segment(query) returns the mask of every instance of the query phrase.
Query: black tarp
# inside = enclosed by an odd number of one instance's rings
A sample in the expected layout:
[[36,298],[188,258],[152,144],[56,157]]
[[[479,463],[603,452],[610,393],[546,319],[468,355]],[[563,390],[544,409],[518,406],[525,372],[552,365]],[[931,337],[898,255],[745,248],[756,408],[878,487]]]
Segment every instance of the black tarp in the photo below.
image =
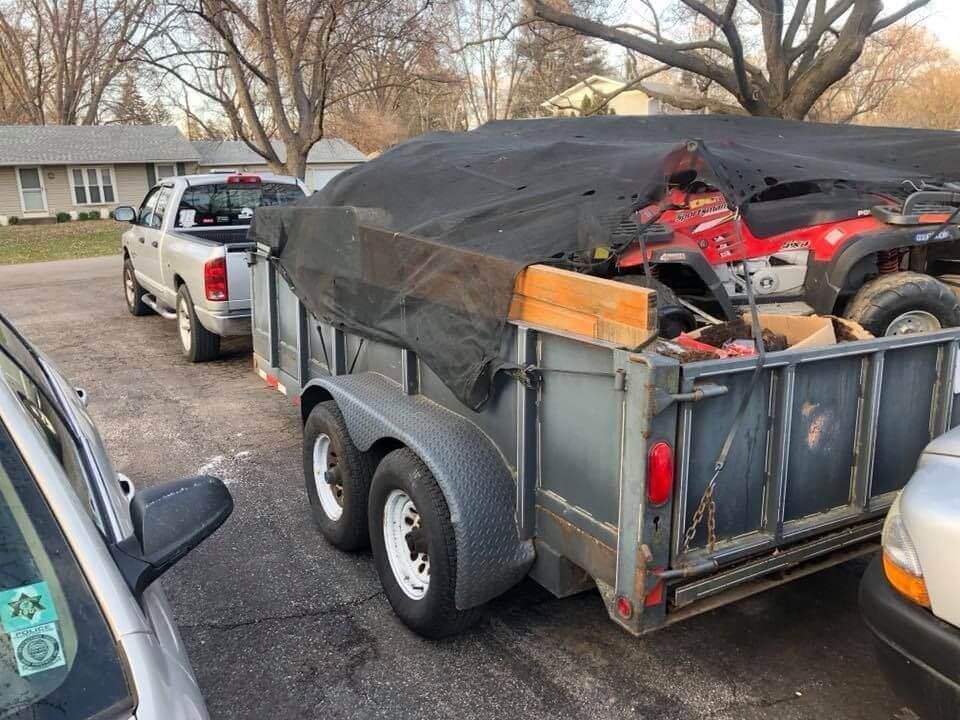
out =
[[497,371],[514,279],[523,267],[567,252],[610,245],[612,233],[632,210],[662,196],[666,177],[685,169],[724,192],[733,206],[741,207],[769,187],[800,181],[844,180],[860,188],[887,187],[905,180],[956,180],[960,174],[960,135],[952,132],[833,125],[723,116],[658,116],[650,117],[601,117],[493,122],[469,133],[436,133],[416,138],[334,178],[322,191],[293,206],[258,209],[249,236],[269,246],[300,299],[312,313],[351,332],[413,349],[468,406],[479,407],[486,397],[492,372]]

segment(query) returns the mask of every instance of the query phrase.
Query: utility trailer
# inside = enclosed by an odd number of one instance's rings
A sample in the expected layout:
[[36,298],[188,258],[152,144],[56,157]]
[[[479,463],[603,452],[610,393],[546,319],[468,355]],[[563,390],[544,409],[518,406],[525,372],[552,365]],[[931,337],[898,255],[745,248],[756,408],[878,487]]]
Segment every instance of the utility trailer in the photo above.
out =
[[[501,352],[520,371],[499,374],[483,411],[472,411],[410,350],[350,334],[307,312],[265,244],[251,252],[254,362],[261,377],[299,404],[305,424],[318,404],[334,404],[367,472],[400,447],[413,452],[442,489],[453,531],[446,565],[412,566],[403,592],[416,604],[417,582],[441,582],[438,572],[454,572],[448,586],[458,613],[468,613],[528,575],[559,598],[597,586],[612,620],[638,635],[877,549],[883,514],[909,477],[926,443],[960,422],[956,398],[957,329],[769,353],[759,371],[756,358],[713,360],[684,364],[653,353],[624,351],[607,342],[512,322]],[[338,478],[313,466],[329,457],[316,439],[304,449],[306,484],[316,515]],[[402,608],[387,594],[405,622],[427,636],[454,632],[460,625]],[[728,430],[739,413],[742,420],[719,475],[714,467]],[[422,559],[420,537],[405,540],[413,563]],[[390,537],[386,514],[383,528],[370,527],[369,538]],[[713,513],[705,491],[716,473]],[[403,564],[377,565],[382,579]],[[396,516],[419,527],[418,516]]]

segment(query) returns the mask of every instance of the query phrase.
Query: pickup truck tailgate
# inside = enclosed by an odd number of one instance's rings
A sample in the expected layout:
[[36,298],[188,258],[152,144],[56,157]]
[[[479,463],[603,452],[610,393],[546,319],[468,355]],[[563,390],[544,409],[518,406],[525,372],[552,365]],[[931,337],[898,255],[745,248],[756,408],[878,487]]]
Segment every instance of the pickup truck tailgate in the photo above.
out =
[[247,262],[247,252],[253,248],[253,244],[232,244],[224,247],[226,259],[228,286],[229,290],[229,311],[249,310],[251,293],[250,284],[250,269]]

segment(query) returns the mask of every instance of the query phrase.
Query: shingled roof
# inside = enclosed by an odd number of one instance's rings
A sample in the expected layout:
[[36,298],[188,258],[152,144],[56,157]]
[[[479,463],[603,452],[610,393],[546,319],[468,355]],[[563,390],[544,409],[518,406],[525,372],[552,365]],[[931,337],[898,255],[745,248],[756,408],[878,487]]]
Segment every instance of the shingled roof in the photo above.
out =
[[97,126],[39,126],[18,125],[14,126],[0,126],[0,166],[32,164],[36,165],[92,163],[186,162],[198,160],[198,152],[183,136],[176,127],[160,126],[129,126],[119,125]]
[[[199,155],[199,164],[204,166],[213,165],[217,166],[230,165],[254,165],[263,164],[267,161],[241,141],[194,141],[193,145]],[[307,164],[349,163],[365,162],[368,158],[364,154],[345,140],[338,138],[325,138],[315,144],[308,155]],[[277,140],[273,140],[272,145],[279,158],[284,161],[286,156],[284,144]]]

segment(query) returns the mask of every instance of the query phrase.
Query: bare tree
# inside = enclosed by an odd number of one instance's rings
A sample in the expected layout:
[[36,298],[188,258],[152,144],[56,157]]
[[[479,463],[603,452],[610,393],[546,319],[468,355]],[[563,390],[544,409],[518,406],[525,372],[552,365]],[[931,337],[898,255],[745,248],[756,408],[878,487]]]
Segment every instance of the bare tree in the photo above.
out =
[[417,27],[408,34],[418,39],[412,43],[408,37],[383,37],[380,42],[371,44],[354,54],[345,84],[362,90],[349,97],[332,109],[330,124],[334,132],[365,152],[381,151],[411,136],[436,129],[458,129],[462,127],[462,79],[444,52],[442,17],[438,12],[422,13],[412,24]]
[[155,0],[0,0],[0,97],[0,110],[22,121],[38,124],[91,124],[97,121],[103,98],[125,68],[129,59],[164,23]]
[[[883,16],[883,0],[683,0],[679,0],[671,7],[691,13],[696,23],[693,35],[670,33],[660,19],[659,6],[650,0],[640,0],[649,12],[650,22],[642,25],[615,26],[560,10],[544,0],[526,0],[524,19],[542,19],[621,46],[669,66],[696,74],[725,90],[749,114],[803,119],[827,89],[843,78],[862,55],[866,40],[928,4],[931,0],[913,0]],[[752,26],[759,26],[758,60],[748,50]]]
[[[163,46],[151,46],[142,56],[143,60],[179,78],[193,92],[203,96],[225,114],[233,133],[278,171],[304,177],[307,157],[312,146],[324,136],[328,109],[361,92],[369,92],[372,86],[357,87],[350,82],[357,79],[352,59],[383,40],[415,42],[415,21],[429,4],[429,0],[362,0],[183,0],[179,21],[168,28]],[[270,141],[278,138],[286,149],[284,157]]]
[[833,85],[818,99],[808,116],[812,120],[846,123],[882,115],[885,107],[892,96],[916,83],[920,75],[946,60],[950,53],[921,27],[900,23],[868,39],[863,54],[844,78]]
[[863,117],[864,122],[875,124],[954,130],[960,129],[960,63],[953,58],[937,64],[914,77],[914,82],[895,88],[885,99],[884,103],[875,111]]
[[519,25],[516,21],[517,7],[515,0],[454,0],[449,6],[448,30],[449,34],[449,49],[464,80],[464,100],[469,117],[469,125],[477,125],[492,120],[511,117],[517,100],[518,89],[526,69],[520,49],[519,36],[515,31]]

